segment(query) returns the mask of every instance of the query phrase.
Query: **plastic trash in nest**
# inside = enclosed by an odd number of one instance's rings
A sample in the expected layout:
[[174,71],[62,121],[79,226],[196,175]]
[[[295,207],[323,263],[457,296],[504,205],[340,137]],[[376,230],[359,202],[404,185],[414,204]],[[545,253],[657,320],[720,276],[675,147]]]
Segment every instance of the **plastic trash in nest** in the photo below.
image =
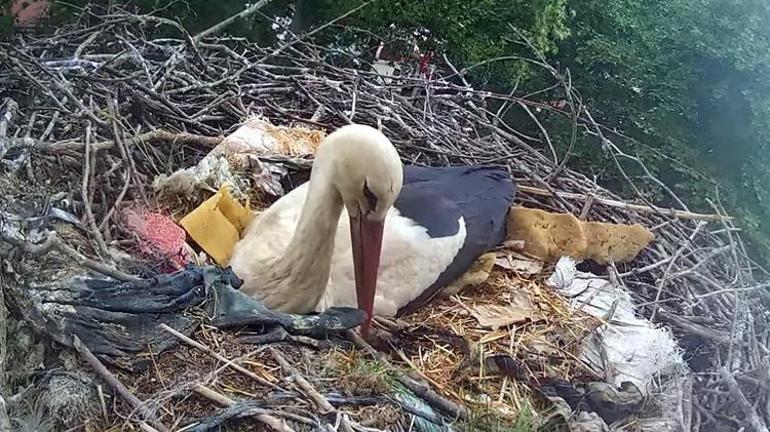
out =
[[234,247],[239,240],[242,232],[252,219],[253,213],[249,210],[248,203],[244,206],[232,197],[228,185],[224,185],[216,194],[207,200],[182,219],[180,223],[195,242],[218,264],[224,266],[228,263]]
[[685,405],[689,398],[690,374],[677,343],[666,329],[657,327],[647,320],[636,316],[634,305],[628,292],[595,275],[577,271],[575,259],[564,257],[557,262],[554,273],[547,279],[546,283],[570,300],[572,307],[583,311],[605,322],[596,332],[593,338],[587,338],[581,350],[581,355],[588,365],[594,365],[597,373],[605,376],[606,382],[616,389],[625,388],[631,383],[645,396],[657,401],[661,412],[639,422],[640,430],[689,430],[686,426],[689,422],[689,407]]
[[259,329],[282,327],[287,333],[324,339],[362,324],[366,313],[354,308],[331,308],[319,314],[305,315],[284,313],[270,310],[261,303],[239,291],[241,281],[230,270],[212,266],[199,267],[189,264],[185,269],[177,272],[134,281],[121,282],[108,278],[77,274],[42,283],[26,280],[21,284],[12,284],[8,287],[25,319],[38,331],[66,346],[72,346],[72,335],[76,335],[93,353],[122,356],[144,352],[150,344],[156,352],[162,352],[176,345],[180,341],[159,327],[162,323],[188,336],[199,325],[191,311],[201,310],[212,319],[211,324],[221,328],[236,326],[254,326]]
[[245,121],[243,125],[227,137],[205,157],[207,158],[224,157],[235,167],[239,167],[248,162],[248,154],[262,155],[278,154],[286,156],[298,157],[314,153],[325,135],[322,131],[314,130],[298,127],[291,127],[275,126],[268,121],[257,117],[251,117]]
[[[447,418],[409,390],[405,388],[401,388],[396,391],[380,394],[376,396],[352,396],[336,393],[328,393],[323,396],[334,406],[348,405],[359,406],[374,406],[382,404],[388,404],[396,406],[412,415],[412,422],[409,430],[416,432],[452,432],[457,430]],[[232,420],[245,417],[264,411],[265,401],[241,400],[215,414],[196,419],[183,428],[187,432],[205,432],[220,429]],[[271,392],[268,397],[269,403],[279,403],[295,399],[296,395],[291,392]]]
[[207,192],[214,192],[226,184],[234,185],[237,190],[246,189],[247,181],[239,178],[234,174],[228,161],[221,158],[203,158],[196,166],[179,170],[168,176],[160,175],[154,180],[152,186],[161,198],[197,200],[199,194]]
[[287,168],[279,164],[260,160],[260,157],[278,156],[294,158],[303,157],[314,154],[325,134],[321,131],[297,127],[280,127],[258,117],[252,117],[231,134],[226,137],[199,162],[196,166],[179,170],[168,176],[160,175],[153,182],[154,189],[163,197],[186,197],[194,199],[199,191],[216,191],[226,184],[231,184],[233,195],[240,198],[245,196],[248,189],[253,186],[276,197],[285,194],[280,180],[288,174]]
[[546,430],[580,432],[609,432],[610,430],[603,418],[589,407],[585,395],[567,382],[562,380],[555,380],[551,382],[546,382],[535,392],[550,405],[548,410],[544,410],[544,418],[538,430]]

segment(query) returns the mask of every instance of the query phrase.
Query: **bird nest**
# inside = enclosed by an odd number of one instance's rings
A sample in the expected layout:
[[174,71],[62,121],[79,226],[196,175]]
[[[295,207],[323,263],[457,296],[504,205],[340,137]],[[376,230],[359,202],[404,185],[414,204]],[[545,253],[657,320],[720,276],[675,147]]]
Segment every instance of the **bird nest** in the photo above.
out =
[[[631,262],[601,267],[598,276],[629,292],[641,315],[670,330],[687,356],[689,372],[696,378],[675,404],[686,405],[680,429],[734,430],[749,423],[760,431],[770,416],[763,408],[770,400],[762,373],[767,367],[765,273],[747,254],[734,223],[716,201],[710,214],[694,213],[626,149],[633,143],[612,128],[597,123],[565,76],[540,59],[536,62],[553,81],[544,91],[500,93],[475,90],[447,60],[428,78],[407,72],[386,82],[365,66],[366,59],[320,46],[308,38],[291,38],[276,48],[260,47],[240,39],[213,36],[193,37],[173,21],[115,11],[101,13],[89,8],[75,25],[20,34],[0,45],[0,143],[2,211],[0,287],[10,310],[0,309],[0,365],[12,372],[0,379],[0,430],[8,421],[6,413],[27,424],[46,418],[41,409],[76,430],[159,430],[227,424],[234,429],[310,430],[328,427],[345,430],[425,430],[457,420],[468,430],[508,430],[546,421],[542,405],[569,398],[563,388],[601,379],[578,353],[603,322],[570,306],[570,301],[543,281],[550,270],[531,275],[496,267],[487,281],[397,320],[379,320],[376,328],[386,334],[374,347],[350,332],[335,343],[291,334],[268,344],[250,345],[238,331],[216,329],[198,315],[194,332],[172,334],[177,343],[162,353],[149,349],[131,358],[93,357],[86,342],[48,344],[45,327],[32,332],[23,290],[12,288],[30,280],[58,280],[63,275],[93,271],[121,280],[158,275],[163,263],[142,257],[140,244],[121,219],[121,210],[134,206],[166,210],[151,184],[157,178],[194,165],[247,119],[256,115],[279,127],[301,126],[327,132],[350,121],[380,127],[409,163],[429,165],[504,163],[520,186],[517,205],[573,214],[582,220],[640,224],[655,233],[655,241]],[[571,168],[571,149],[560,155],[548,133],[560,124],[595,138],[609,164],[637,195],[621,198]],[[306,174],[308,158],[258,155],[256,160],[282,167],[281,190],[290,190]],[[527,313],[496,328],[481,322],[502,303],[524,305]],[[92,397],[85,403],[71,391],[57,391],[63,379]],[[512,127],[503,113],[517,109],[525,120]],[[667,208],[649,202],[653,191],[666,194]],[[562,109],[547,102],[557,97],[568,102]],[[19,237],[34,227],[46,235]],[[158,26],[173,35],[156,36]],[[244,189],[261,183],[250,177]]]

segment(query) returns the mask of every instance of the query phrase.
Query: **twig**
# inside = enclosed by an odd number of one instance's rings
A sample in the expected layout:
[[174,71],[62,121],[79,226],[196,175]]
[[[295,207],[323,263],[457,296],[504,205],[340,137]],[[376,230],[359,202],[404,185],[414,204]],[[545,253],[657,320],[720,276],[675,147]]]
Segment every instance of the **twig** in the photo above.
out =
[[100,405],[102,412],[103,419],[104,421],[108,421],[109,417],[105,398],[103,389],[104,388],[100,385],[97,386],[97,391],[99,398]]
[[680,328],[690,334],[700,336],[719,344],[727,345],[733,342],[730,334],[719,330],[697,324],[687,319],[674,314],[668,313],[663,310],[659,310],[658,314],[662,319],[676,324]]
[[687,243],[680,246],[676,251],[674,255],[671,259],[663,275],[659,280],[657,285],[657,289],[653,303],[653,310],[650,316],[650,321],[654,321],[659,308],[659,303],[663,288],[668,280],[671,269],[677,260],[684,251],[697,236],[701,229],[705,226],[705,222],[700,222],[689,238]]
[[[706,255],[699,259],[699,260],[694,266],[689,268],[670,275],[669,280],[673,280],[683,276],[694,271],[708,263],[712,259],[732,249],[732,246],[724,246],[719,248],[715,248]],[[714,295],[713,292],[710,292],[705,295]]]
[[111,260],[111,254],[98,227],[93,213],[91,209],[92,203],[89,197],[89,181],[91,177],[91,164],[92,158],[90,153],[91,129],[90,122],[86,129],[85,143],[83,161],[83,170],[81,186],[81,195],[86,215],[87,223],[91,228],[91,230],[102,253],[104,258]]
[[[577,92],[573,90],[571,75],[569,70],[565,71],[566,79],[559,79],[566,93],[571,115],[571,128],[570,143],[566,152],[559,165],[549,177],[549,182],[555,180],[561,173],[565,169],[573,154],[573,151],[577,141],[578,122],[583,108],[583,103]],[[577,99],[577,108],[575,103]]]
[[52,250],[58,250],[66,255],[77,263],[100,273],[118,280],[125,281],[130,281],[139,280],[137,276],[130,275],[84,256],[74,249],[61,241],[55,232],[50,232],[45,241],[40,244],[32,244],[13,237],[4,230],[0,230],[0,240],[4,241],[17,247],[34,256],[38,256],[46,253]]
[[118,207],[124,198],[129,188],[130,184],[130,174],[128,166],[124,172],[123,178],[124,182],[123,186],[117,198],[112,206],[104,216],[101,223],[98,225],[98,229],[100,230],[104,229],[109,221],[113,214],[117,211]]
[[321,31],[328,27],[333,25],[378,0],[369,0],[337,17],[313,30],[307,33],[293,39],[289,42],[279,47],[267,55],[259,59],[256,63],[263,63],[268,59],[277,55],[284,51],[284,50]]
[[192,38],[194,42],[198,42],[203,38],[221,31],[237,19],[244,19],[254,14],[260,9],[268,4],[271,0],[260,0],[237,14],[233,15],[196,35]]
[[315,403],[321,414],[328,414],[336,411],[336,409],[330,404],[326,398],[322,395],[293,367],[287,362],[279,352],[272,347],[269,347],[270,352],[279,364],[284,372],[290,375],[297,384]]
[[[123,141],[125,145],[133,145],[144,142],[172,142],[178,144],[200,146],[206,148],[213,148],[221,142],[224,137],[211,137],[192,134],[184,132],[178,133],[169,132],[161,129],[150,131]],[[62,143],[38,143],[37,148],[42,151],[51,152],[61,152],[71,150],[80,150],[84,148],[85,144],[81,142],[64,142]],[[92,143],[91,147],[94,151],[109,149],[116,145],[116,141],[112,140]]]
[[8,409],[7,411],[8,406],[5,400],[0,393],[0,432],[12,432],[11,426],[11,422],[8,413]]
[[[718,214],[705,214],[673,209],[668,209],[652,206],[633,204],[615,200],[597,197],[593,197],[594,203],[600,204],[621,209],[643,213],[657,213],[677,218],[710,221],[715,221],[732,220],[732,217]],[[544,196],[554,196],[554,193],[542,189],[524,185],[517,185],[518,189],[522,192],[527,193]],[[565,192],[556,192],[556,196],[563,198],[579,200],[583,201],[589,199],[588,195]]]
[[[0,117],[0,139],[5,138],[7,135],[8,128],[10,123],[12,122],[18,108],[18,104],[13,100],[9,98],[6,98],[3,103],[4,107],[4,111]],[[2,146],[0,144],[0,157],[3,153],[2,150]]]
[[[194,387],[195,391],[202,396],[223,406],[228,407],[235,405],[236,401],[203,385],[199,384]],[[286,424],[285,420],[281,420],[268,414],[256,414],[253,417],[262,423],[279,432],[294,432],[294,430]]]
[[161,324],[159,327],[179,339],[185,343],[202,351],[214,358],[224,363],[233,369],[245,375],[255,381],[261,384],[277,390],[282,390],[280,387],[270,382],[256,374],[235,363],[214,351],[210,348],[188,337],[165,324]]
[[553,158],[554,165],[557,165],[558,170],[559,162],[557,154],[555,149],[552,143],[549,135],[545,128],[530,109],[528,106],[520,102],[519,101],[519,106],[529,115],[532,120],[538,127],[547,144]]
[[727,385],[730,392],[734,399],[741,409],[751,425],[755,432],[768,432],[768,428],[761,419],[752,405],[743,393],[732,374],[725,367],[721,367],[720,373],[723,380]]
[[[432,406],[449,415],[456,419],[464,420],[468,420],[468,413],[466,409],[444,398],[432,390],[428,386],[421,384],[414,380],[404,375],[399,374],[397,378],[399,382],[419,397]],[[386,358],[380,353],[372,347],[356,332],[350,330],[345,334],[360,348],[367,352],[378,360],[388,365],[389,363]]]
[[136,409],[145,420],[153,423],[162,432],[170,432],[170,429],[165,426],[154,416],[143,402],[138,398],[109,371],[80,340],[76,335],[72,335],[72,340],[74,348],[79,352],[81,356],[107,384],[111,387],[125,400],[135,409]]

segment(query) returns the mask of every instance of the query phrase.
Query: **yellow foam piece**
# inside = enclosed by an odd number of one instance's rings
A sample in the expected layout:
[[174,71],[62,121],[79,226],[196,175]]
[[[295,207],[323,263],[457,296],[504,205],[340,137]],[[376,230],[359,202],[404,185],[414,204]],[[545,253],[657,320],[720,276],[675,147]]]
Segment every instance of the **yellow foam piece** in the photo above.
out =
[[249,210],[248,203],[244,206],[232,197],[228,185],[223,185],[217,193],[200,205],[181,220],[180,224],[190,236],[217,264],[224,266],[228,263],[235,245],[239,240],[242,232],[249,223],[253,217],[253,213]]
[[519,207],[512,207],[509,213],[507,225],[507,240],[524,240],[524,252],[548,262],[553,262],[564,256],[569,256],[580,260],[589,258],[602,265],[606,265],[611,262],[620,263],[632,261],[655,237],[650,231],[638,224],[630,225],[580,221],[574,215],[548,212],[543,210]]
[[220,211],[236,229],[240,235],[250,222],[254,214],[248,209],[248,201],[245,206],[236,200],[231,196],[229,188],[227,186],[223,186],[218,193],[222,194],[218,204],[218,207]]

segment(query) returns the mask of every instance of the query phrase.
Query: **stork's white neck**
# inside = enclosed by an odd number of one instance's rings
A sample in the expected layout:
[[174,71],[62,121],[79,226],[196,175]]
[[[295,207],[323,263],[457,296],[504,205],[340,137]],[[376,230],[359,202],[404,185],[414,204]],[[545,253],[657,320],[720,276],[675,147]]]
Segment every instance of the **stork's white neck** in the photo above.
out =
[[329,277],[336,233],[343,206],[343,202],[332,182],[333,172],[330,165],[316,165],[311,176],[305,201],[297,227],[288,246],[282,255],[272,263],[271,278],[262,294],[264,303],[272,309],[303,313],[312,312],[325,291]]

